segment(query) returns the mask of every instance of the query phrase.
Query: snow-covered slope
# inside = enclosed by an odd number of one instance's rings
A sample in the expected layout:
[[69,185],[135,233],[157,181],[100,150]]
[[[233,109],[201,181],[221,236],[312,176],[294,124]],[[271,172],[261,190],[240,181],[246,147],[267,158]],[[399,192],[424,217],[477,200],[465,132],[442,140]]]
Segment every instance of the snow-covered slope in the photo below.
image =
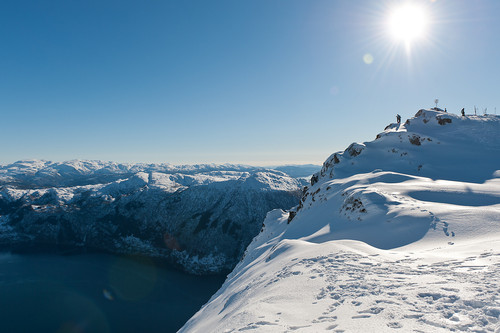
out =
[[108,162],[88,161],[74,161],[59,163],[40,161],[24,161],[3,167],[3,176],[0,183],[0,216],[0,247],[16,250],[51,248],[104,250],[115,253],[131,253],[166,258],[192,273],[212,273],[233,268],[254,236],[258,234],[267,211],[276,208],[287,209],[298,204],[302,182],[278,171],[235,165],[172,166],[168,165],[121,165]]
[[310,187],[305,190],[300,205],[291,211],[274,210],[268,213],[263,230],[248,247],[245,256],[228,277],[223,286],[199,312],[182,328],[182,332],[290,331],[305,332],[333,331],[342,332],[388,332],[392,331],[437,332],[461,331],[500,332],[500,131],[500,117],[491,115],[462,117],[433,110],[421,110],[403,125],[391,124],[371,142],[353,144],[343,152],[335,153],[326,160],[321,171],[312,177]]

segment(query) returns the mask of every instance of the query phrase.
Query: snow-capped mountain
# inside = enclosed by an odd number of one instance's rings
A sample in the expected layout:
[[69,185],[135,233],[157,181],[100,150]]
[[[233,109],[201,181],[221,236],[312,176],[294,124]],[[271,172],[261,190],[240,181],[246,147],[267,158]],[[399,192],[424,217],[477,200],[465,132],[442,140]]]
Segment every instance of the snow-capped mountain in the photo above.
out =
[[278,331],[317,332],[321,331],[348,332],[388,332],[392,331],[435,332],[463,331],[500,332],[500,129],[500,117],[495,115],[462,117],[437,110],[421,110],[404,124],[391,124],[371,142],[353,144],[344,151],[333,154],[326,160],[321,171],[314,175],[298,206],[290,211],[274,210],[267,214],[262,232],[249,245],[242,260],[228,277],[224,284],[205,306],[186,323],[180,332],[234,332],[242,330],[265,332]]
[[158,173],[190,175],[218,171],[228,171],[247,172],[259,170],[263,170],[263,168],[251,166],[230,164],[174,165],[166,163],[158,164],[153,164],[139,163],[133,164],[88,160],[76,160],[61,162],[55,162],[40,160],[22,160],[11,164],[0,166],[0,185],[9,185],[21,188],[60,187],[89,185],[107,183],[115,180],[128,178],[139,172],[151,173],[154,172]]
[[21,250],[40,247],[101,250],[116,253],[140,254],[168,259],[190,272],[204,274],[231,269],[241,257],[245,248],[261,228],[266,212],[275,208],[288,209],[298,203],[303,182],[278,171],[239,165],[211,165],[185,166],[132,164],[92,161],[74,161],[59,163],[32,160],[19,162],[0,168],[0,246],[8,249]]

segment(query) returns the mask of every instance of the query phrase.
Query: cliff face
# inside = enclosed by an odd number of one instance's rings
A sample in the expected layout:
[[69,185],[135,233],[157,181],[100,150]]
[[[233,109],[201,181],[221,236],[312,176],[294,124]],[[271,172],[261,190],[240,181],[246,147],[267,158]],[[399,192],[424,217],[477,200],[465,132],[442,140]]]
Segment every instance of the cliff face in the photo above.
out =
[[[116,253],[138,254],[164,258],[190,272],[201,274],[218,272],[233,268],[250,241],[259,231],[267,211],[276,208],[287,209],[297,204],[301,183],[281,172],[241,166],[247,171],[237,171],[238,166],[227,166],[228,171],[219,166],[190,169],[187,173],[143,172],[144,168],[128,166],[125,171],[119,167],[114,172],[108,163],[104,170],[95,169],[75,171],[73,161],[70,166],[54,168],[48,173],[46,166],[47,162],[38,162],[38,168],[49,174],[36,170],[30,174],[26,170],[32,162],[25,162],[24,170],[14,169],[4,173],[4,184],[0,191],[0,244],[5,248],[17,250],[41,247],[100,250]],[[58,187],[32,188],[37,184],[47,184],[56,182]],[[103,184],[87,185],[96,181],[96,174],[108,181]],[[86,185],[67,187],[68,183],[82,183]],[[67,170],[66,174],[61,173],[61,169]]]

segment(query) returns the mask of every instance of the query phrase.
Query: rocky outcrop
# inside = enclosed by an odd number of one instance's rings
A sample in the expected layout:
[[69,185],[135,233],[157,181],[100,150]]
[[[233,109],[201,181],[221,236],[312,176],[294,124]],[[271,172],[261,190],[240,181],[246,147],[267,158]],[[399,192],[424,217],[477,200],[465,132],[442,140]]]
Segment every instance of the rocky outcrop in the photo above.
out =
[[[361,154],[365,147],[363,144],[356,143],[352,143],[346,150],[347,154],[348,152],[350,157],[355,157]],[[337,159],[338,163],[339,163],[338,157]],[[336,158],[335,154],[334,155]]]
[[452,119],[451,118],[437,117],[436,116],[437,122],[438,120],[439,125],[451,124],[452,123]]
[[409,142],[413,145],[419,146],[421,145],[420,136],[415,134],[414,134],[410,136],[409,137]]

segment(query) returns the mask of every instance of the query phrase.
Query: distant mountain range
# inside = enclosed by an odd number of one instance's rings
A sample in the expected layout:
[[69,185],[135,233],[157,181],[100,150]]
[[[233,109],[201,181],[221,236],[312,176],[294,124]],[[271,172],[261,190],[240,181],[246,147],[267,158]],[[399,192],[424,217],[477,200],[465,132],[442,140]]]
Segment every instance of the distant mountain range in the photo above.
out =
[[292,165],[268,167],[263,167],[234,164],[209,164],[187,165],[174,165],[166,163],[158,164],[134,163],[136,164],[109,162],[94,160],[74,160],[62,162],[54,162],[42,160],[22,160],[6,165],[0,165],[0,185],[9,185],[18,188],[33,188],[78,186],[100,184],[130,177],[139,172],[190,175],[219,171],[253,172],[271,169],[281,171],[292,177],[305,177],[310,176],[322,167],[319,165]]
[[[62,251],[81,251],[96,250],[117,253],[137,254],[165,258],[187,271],[199,274],[214,273],[230,269],[236,264],[249,242],[259,231],[267,211],[277,208],[288,209],[298,204],[302,186],[307,182],[303,179],[296,179],[280,171],[241,165],[219,165],[211,164],[176,166],[168,164],[121,164],[110,162],[77,160],[65,162],[54,162],[35,160],[26,160],[0,167],[0,246],[17,251],[37,251],[41,248]],[[294,173],[303,175],[312,171],[311,166],[306,166],[301,174],[301,166],[293,166]]]
[[281,171],[287,174],[292,177],[298,178],[303,177],[311,177],[311,175],[317,172],[321,167],[320,165],[308,164],[304,164],[306,165],[289,165],[269,167],[267,168],[271,169]]

